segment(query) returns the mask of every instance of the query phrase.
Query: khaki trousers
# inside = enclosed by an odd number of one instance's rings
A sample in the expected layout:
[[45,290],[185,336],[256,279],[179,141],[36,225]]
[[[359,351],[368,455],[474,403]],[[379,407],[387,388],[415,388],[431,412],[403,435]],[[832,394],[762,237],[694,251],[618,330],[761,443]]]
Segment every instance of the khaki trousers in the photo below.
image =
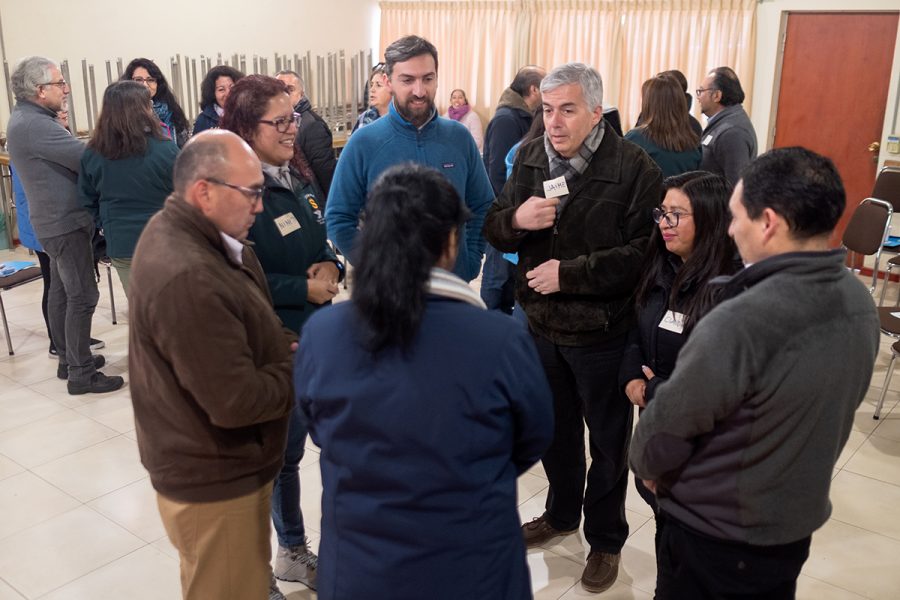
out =
[[272,485],[268,484],[248,495],[225,501],[202,503],[181,503],[157,494],[159,511],[169,539],[179,552],[183,600],[267,600],[271,574],[270,517]]

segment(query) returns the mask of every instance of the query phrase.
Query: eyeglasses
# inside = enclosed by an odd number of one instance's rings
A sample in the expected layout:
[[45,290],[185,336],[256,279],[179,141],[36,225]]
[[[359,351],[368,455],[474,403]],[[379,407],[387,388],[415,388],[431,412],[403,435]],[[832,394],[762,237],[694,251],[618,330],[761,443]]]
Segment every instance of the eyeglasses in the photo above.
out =
[[291,117],[280,117],[273,120],[258,120],[262,123],[274,126],[277,132],[281,133],[285,133],[289,130],[292,122],[294,126],[299,127],[301,118],[301,114],[297,113],[293,113]]
[[264,191],[264,186],[250,188],[229,183],[213,178],[205,178],[208,182],[233,189],[241,193],[250,200],[251,206],[255,206],[262,198]]
[[658,224],[664,220],[669,227],[677,227],[682,217],[691,216],[691,213],[687,213],[678,211],[674,211],[666,212],[662,207],[657,207],[652,210],[652,218],[654,222]]
[[133,77],[131,80],[138,83],[145,84],[155,84],[157,81],[157,79],[152,77],[143,78],[139,77]]
[[48,82],[40,84],[38,85],[47,86],[57,86],[61,88],[62,89],[69,87],[69,83],[65,80],[64,79],[59,81],[53,82]]
[[695,96],[699,98],[702,94],[704,92],[711,91],[709,92],[716,91],[717,91],[717,88],[697,88],[695,91]]

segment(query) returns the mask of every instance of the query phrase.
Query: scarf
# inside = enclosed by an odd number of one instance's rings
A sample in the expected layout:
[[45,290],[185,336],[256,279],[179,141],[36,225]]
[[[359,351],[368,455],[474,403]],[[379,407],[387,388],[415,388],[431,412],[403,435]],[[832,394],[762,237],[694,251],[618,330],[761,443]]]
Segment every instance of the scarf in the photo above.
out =
[[486,306],[479,294],[472,289],[467,283],[454,274],[438,267],[432,268],[430,278],[426,285],[426,293],[467,303],[486,310]]
[[[605,123],[601,120],[588,135],[574,156],[567,159],[558,154],[553,147],[548,134],[544,133],[544,143],[546,152],[548,156],[550,169],[550,178],[555,179],[561,176],[565,178],[567,186],[571,187],[574,180],[585,171],[591,159],[602,141],[605,130]],[[568,198],[568,194],[560,196],[560,203],[557,208],[558,215]]]
[[448,110],[448,116],[455,121],[459,121],[469,112],[471,108],[469,104],[465,104],[459,107],[450,106]]
[[[172,112],[167,103],[159,101],[153,101],[153,110],[161,122],[167,126],[170,131],[174,134],[174,127],[172,121]],[[174,139],[173,135],[172,139]]]

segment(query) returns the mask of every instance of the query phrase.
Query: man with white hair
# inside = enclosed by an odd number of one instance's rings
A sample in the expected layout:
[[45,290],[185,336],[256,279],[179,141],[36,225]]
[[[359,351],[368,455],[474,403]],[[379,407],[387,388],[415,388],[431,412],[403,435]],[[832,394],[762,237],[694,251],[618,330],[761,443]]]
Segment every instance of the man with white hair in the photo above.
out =
[[[544,514],[521,527],[528,547],[545,545],[556,537],[577,532],[584,510],[584,536],[590,547],[581,586],[594,593],[608,590],[616,580],[621,549],[629,533],[624,510],[627,481],[626,451],[631,433],[633,409],[616,381],[628,331],[632,323],[633,297],[652,223],[651,210],[661,199],[661,172],[642,149],[607,131],[602,116],[602,81],[597,71],[579,62],[555,67],[540,84],[546,135],[522,146],[510,179],[486,216],[484,232],[488,242],[503,252],[519,252],[516,298],[523,307],[554,396],[555,439],[542,460],[550,485]],[[589,430],[591,469],[585,469],[584,424]]]
[[68,394],[101,393],[117,390],[124,385],[123,377],[106,375],[96,370],[106,362],[102,356],[92,356],[90,334],[92,317],[99,297],[94,271],[92,240],[94,225],[91,215],[79,204],[77,181],[84,144],[69,133],[57,119],[57,114],[64,108],[70,89],[55,61],[42,57],[33,56],[22,59],[16,66],[9,79],[17,102],[8,125],[9,156],[16,166],[29,202],[31,223],[39,241],[50,258],[50,285],[48,307],[48,317],[53,344],[59,355],[58,378],[67,379]]

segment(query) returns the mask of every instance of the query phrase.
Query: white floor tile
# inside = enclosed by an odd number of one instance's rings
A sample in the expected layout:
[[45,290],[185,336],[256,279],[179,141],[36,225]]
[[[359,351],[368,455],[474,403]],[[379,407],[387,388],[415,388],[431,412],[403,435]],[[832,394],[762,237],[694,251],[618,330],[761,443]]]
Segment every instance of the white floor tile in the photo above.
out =
[[833,508],[832,518],[900,541],[900,486],[895,485],[853,473],[844,469],[833,480],[830,494]]
[[548,489],[548,481],[544,478],[526,472],[517,478],[517,505],[520,505],[527,500]]
[[559,599],[561,600],[571,600],[581,598],[589,598],[607,600],[650,600],[654,595],[617,581],[610,589],[600,595],[589,592],[583,589],[579,583],[574,586]]
[[842,469],[845,465],[856,452],[861,447],[868,437],[868,434],[855,430],[851,430],[846,444],[838,458],[835,468]]
[[143,542],[87,507],[80,507],[13,535],[0,540],[0,576],[29,598],[35,598],[60,587],[143,546]]
[[100,424],[71,410],[65,410],[53,415],[10,431],[0,432],[0,452],[22,465],[30,468],[64,456],[118,435],[115,431]]
[[796,597],[799,600],[861,600],[865,597],[841,588],[802,574],[798,577]]
[[124,598],[131,600],[159,600],[180,598],[181,592],[178,562],[152,546],[145,546],[66,585],[45,596],[40,600],[120,600]]
[[0,455],[0,481],[23,471],[25,468],[18,464],[14,461],[3,455]]
[[90,502],[89,506],[143,540],[149,543],[153,542],[166,535],[165,530],[158,512],[157,495],[150,482],[149,477],[144,478],[122,488],[102,496]]
[[26,387],[21,387],[0,393],[0,432],[12,430],[24,425],[40,420],[45,417],[61,412],[66,409],[59,404],[41,395]]
[[878,437],[873,435],[863,443],[853,456],[841,469],[897,485],[900,485],[900,441],[896,441]]
[[527,556],[527,560],[531,575],[533,592],[535,600],[556,600],[579,582],[584,566],[547,550],[538,548],[530,550]]
[[4,515],[0,521],[0,539],[29,528],[53,517],[71,510],[81,505],[76,499],[31,473],[23,472],[0,481],[0,514]]
[[[129,388],[127,386],[116,392],[95,396],[88,396],[93,400],[74,408],[75,411],[96,421],[120,433],[124,433],[133,430],[135,426],[133,411]],[[108,375],[114,375],[113,370],[104,368],[103,372]]]
[[0,600],[25,600],[25,596],[18,593],[15,589],[10,586],[4,581],[0,580]]

